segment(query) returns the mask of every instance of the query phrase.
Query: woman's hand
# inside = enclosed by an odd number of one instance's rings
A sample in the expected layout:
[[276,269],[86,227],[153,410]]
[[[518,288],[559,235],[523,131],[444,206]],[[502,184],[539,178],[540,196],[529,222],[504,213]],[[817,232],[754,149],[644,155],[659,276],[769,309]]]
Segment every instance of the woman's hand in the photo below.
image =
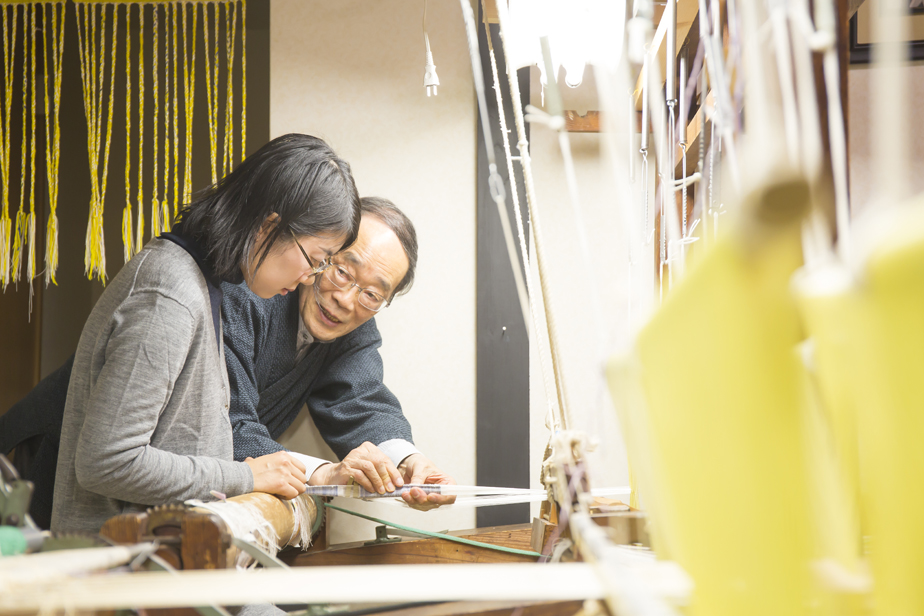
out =
[[320,466],[312,475],[309,481],[310,485],[346,485],[351,478],[359,485],[369,491],[384,494],[404,485],[401,475],[391,460],[376,445],[366,442],[350,452],[340,463]]
[[254,482],[253,491],[275,494],[287,499],[292,499],[305,491],[305,484],[307,480],[305,473],[306,469],[304,465],[286,452],[282,451],[254,459],[249,457],[245,459],[253,474]]

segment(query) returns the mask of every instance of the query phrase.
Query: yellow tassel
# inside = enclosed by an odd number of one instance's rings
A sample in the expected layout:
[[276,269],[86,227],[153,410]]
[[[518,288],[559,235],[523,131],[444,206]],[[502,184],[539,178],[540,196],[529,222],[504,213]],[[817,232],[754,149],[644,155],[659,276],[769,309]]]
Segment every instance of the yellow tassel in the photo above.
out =
[[28,249],[27,257],[26,276],[31,289],[33,279],[35,275],[35,222],[36,216],[32,213],[28,213],[26,222]]
[[225,117],[223,146],[224,144],[223,174],[227,175],[233,169],[233,155],[234,151],[233,132],[233,116],[234,96],[233,81],[234,47],[237,23],[236,2],[232,0],[226,4],[225,25],[226,38],[225,43],[227,62]]
[[9,282],[9,277],[11,261],[10,255],[11,227],[11,222],[8,216],[3,216],[0,220],[0,269],[2,269],[3,279],[3,287],[4,291]]
[[133,219],[131,203],[130,203],[123,209],[122,226],[121,230],[123,243],[123,256],[126,263],[133,257]]
[[126,136],[125,147],[125,206],[123,210],[122,225],[123,259],[127,263],[136,252],[133,243],[132,204],[131,195],[131,102],[132,98],[131,59],[131,28],[130,21],[131,5],[126,5],[125,22],[125,62],[126,86],[125,109],[125,132]]
[[[60,138],[60,127],[59,120],[64,41],[65,17],[65,6],[63,2],[51,3],[51,24],[52,42],[50,54],[47,43],[47,36],[49,20],[46,11],[46,4],[42,4],[44,26],[42,30],[44,52],[47,56],[44,65],[44,89],[46,153],[46,169],[50,210],[46,240],[45,271],[45,285],[51,282],[56,284],[55,276],[58,265],[58,238],[56,208],[59,190]],[[48,56],[52,58],[54,102],[53,112],[50,104],[49,93]],[[58,26],[58,6],[61,6],[61,20]]]
[[2,9],[4,52],[3,62],[4,68],[4,121],[2,127],[2,141],[0,149],[0,178],[2,178],[2,212],[0,212],[0,278],[4,291],[12,278],[12,259],[11,248],[13,228],[13,222],[9,216],[10,174],[11,151],[10,140],[11,111],[13,92],[13,82],[17,29],[17,16],[18,6],[9,5],[9,13],[5,4]]
[[23,208],[19,210],[15,217],[15,226],[13,238],[13,244],[11,268],[12,272],[12,280],[14,283],[19,281],[21,277],[21,270],[23,250],[26,238],[26,231],[27,215]]
[[159,61],[159,9],[158,4],[153,4],[153,22],[152,63],[153,85],[153,176],[152,223],[151,238],[155,237],[161,233],[162,223],[158,193],[159,189],[159,169],[158,165],[159,151]]
[[145,30],[144,25],[145,5],[140,5],[139,10],[139,50],[138,59],[139,63],[138,82],[139,86],[138,97],[138,179],[137,199],[138,216],[135,240],[135,248],[140,251],[143,245],[143,241],[145,226],[143,184],[144,115],[145,103],[144,43]]
[[172,45],[171,50],[172,70],[172,109],[173,113],[172,122],[173,129],[172,136],[172,163],[170,171],[170,176],[173,188],[172,195],[172,213],[168,218],[168,230],[178,211],[179,197],[179,182],[180,178],[179,169],[179,125],[178,86],[177,82],[180,63],[178,51],[177,26],[177,11],[180,7],[176,4],[170,4],[171,19]]
[[[111,39],[110,82],[108,102],[105,98],[106,69],[105,50],[107,38],[107,5],[101,6],[101,35],[96,39],[96,3],[77,2],[78,20],[78,39],[83,83],[84,103],[88,127],[88,154],[90,166],[92,195],[86,240],[85,265],[88,278],[95,276],[105,285],[106,279],[105,247],[103,218],[112,130],[113,105],[115,84],[114,75],[117,47],[118,5],[113,6],[113,23]],[[100,162],[100,149],[102,145],[103,108],[107,108],[105,147]],[[80,6],[83,5],[83,25],[80,24]]]
[[46,268],[45,272],[46,286],[50,282],[56,285],[56,272],[58,265],[58,231],[57,218],[56,214],[52,213],[49,219],[46,240]]
[[[17,282],[21,279],[23,251],[25,247],[27,218],[25,208],[26,185],[25,180],[26,176],[27,126],[28,88],[28,71],[24,60],[22,87],[22,131],[20,173],[20,199],[19,208],[16,218],[12,262],[12,276],[13,282]],[[26,4],[23,8],[23,38],[24,50],[28,49],[27,37],[28,33],[28,17],[30,6]]]
[[187,46],[186,8],[184,4],[182,11],[183,47],[184,90],[185,136],[184,168],[182,202],[189,203],[191,196],[191,168],[193,136],[194,88],[196,49],[196,38],[198,11],[198,5],[192,4],[192,15],[191,60]]
[[29,124],[30,130],[30,141],[29,145],[30,161],[30,175],[29,212],[26,223],[28,249],[26,267],[26,276],[30,289],[29,313],[31,318],[33,283],[35,272],[35,184],[36,166],[35,162],[36,146],[35,128],[36,116],[36,77],[37,73],[36,48],[37,37],[36,32],[36,14],[39,7],[31,4],[29,8],[30,18],[29,22],[30,50],[30,120]]
[[[214,18],[215,22],[214,37],[210,40],[209,31],[208,3],[203,8],[204,12],[203,29],[203,36],[205,44],[207,111],[209,130],[211,170],[211,180],[213,184],[217,182],[218,177],[217,144],[217,118],[218,76],[218,59],[217,50],[219,21],[218,6],[214,6]],[[215,54],[214,69],[213,71],[211,56]]]
[[171,88],[172,84],[171,75],[173,64],[172,49],[170,45],[172,30],[170,16],[172,5],[168,3],[165,7],[164,22],[164,71],[165,75],[164,86],[164,142],[163,165],[163,199],[160,204],[162,225],[161,232],[168,231],[170,218],[169,211],[165,203],[168,198],[170,190],[172,165],[171,164],[172,141],[171,124],[174,116],[173,112]]

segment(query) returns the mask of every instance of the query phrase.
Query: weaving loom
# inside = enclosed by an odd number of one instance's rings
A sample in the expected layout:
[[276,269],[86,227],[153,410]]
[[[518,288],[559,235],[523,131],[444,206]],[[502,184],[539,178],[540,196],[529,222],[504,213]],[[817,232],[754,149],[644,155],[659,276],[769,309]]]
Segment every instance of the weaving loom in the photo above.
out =
[[[506,71],[512,100],[521,101],[513,41],[524,36],[523,5],[486,2],[502,38],[506,65],[498,66],[489,24],[485,22],[491,76],[482,75],[476,21],[469,1],[460,3],[487,161],[487,185],[499,215],[505,254],[545,395],[549,434],[539,490],[478,486],[406,486],[384,496],[355,486],[313,486],[292,502],[261,494],[166,506],[109,519],[101,533],[116,544],[76,567],[61,555],[61,572],[0,583],[0,612],[198,607],[201,614],[223,613],[219,606],[259,602],[356,604],[390,603],[373,609],[408,616],[514,612],[518,616],[639,616],[773,614],[908,614],[924,611],[924,551],[921,434],[924,201],[910,198],[899,123],[906,117],[896,80],[884,80],[876,94],[882,106],[880,201],[905,204],[873,212],[863,227],[851,218],[840,67],[846,62],[836,22],[847,3],[670,1],[658,15],[650,0],[620,8],[617,51],[594,64],[600,105],[602,168],[622,224],[620,269],[598,273],[587,244],[585,219],[559,82],[554,38],[541,34],[528,46],[545,79],[539,86],[544,108],[513,104],[517,156],[512,151],[500,84]],[[568,396],[564,348],[568,342],[556,320],[547,205],[535,185],[526,121],[554,136],[579,243],[567,260],[592,278],[580,314],[599,334],[587,353],[599,370],[576,384],[590,391],[609,386],[631,463],[631,488],[597,487],[591,453],[594,415],[609,407],[583,409]],[[154,41],[165,17],[169,71],[162,98],[156,78],[154,119],[155,167],[167,170],[144,205],[139,142],[137,198],[125,204],[122,229],[126,260],[141,247],[147,204],[154,235],[164,229],[170,207],[190,193],[191,135],[180,157],[180,119],[190,126],[196,42],[186,48],[187,16],[195,32],[199,8],[172,4],[152,10]],[[391,500],[413,488],[458,497],[455,507],[542,501],[540,515],[527,525],[433,534],[361,514],[380,525],[371,541],[331,546],[323,509],[345,510],[323,499]],[[117,38],[106,38],[106,9],[81,1],[81,52],[93,193],[87,240],[87,273],[105,278],[101,225],[112,110],[104,58],[113,71]],[[212,181],[224,176],[235,160],[232,78],[226,80],[224,115],[219,119],[218,14],[225,20],[225,67],[233,67],[237,10],[223,3],[203,7],[205,66]],[[14,233],[16,241],[0,248],[4,284],[16,278],[25,246],[32,261],[32,215],[23,197],[16,219],[0,218],[0,235]],[[11,70],[6,59],[5,122],[0,128],[4,204],[9,200]],[[146,558],[150,566],[179,572],[75,578],[75,572],[126,566],[136,570]],[[529,225],[524,225],[518,193],[505,191],[498,165],[523,178]],[[493,79],[503,143],[495,146],[486,92]],[[620,306],[605,305],[596,285],[621,285]],[[899,44],[884,44],[883,73],[900,63]],[[255,561],[272,571],[237,572]],[[126,195],[134,176],[126,164]]]

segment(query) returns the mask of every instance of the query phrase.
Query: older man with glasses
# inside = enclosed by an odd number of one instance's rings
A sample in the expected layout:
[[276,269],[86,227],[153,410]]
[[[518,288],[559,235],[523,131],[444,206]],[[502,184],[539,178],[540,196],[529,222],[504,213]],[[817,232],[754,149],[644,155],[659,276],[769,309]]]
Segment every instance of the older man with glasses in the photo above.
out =
[[[305,463],[310,485],[343,484],[352,478],[365,488],[382,493],[408,483],[455,483],[412,445],[410,427],[395,396],[383,384],[383,364],[378,350],[382,342],[373,317],[412,286],[417,260],[417,242],[413,224],[392,202],[377,197],[362,198],[362,219],[356,243],[324,261],[301,252],[316,274],[312,285],[301,285],[299,294],[259,301],[245,286],[226,286],[223,304],[226,359],[232,392],[230,417],[233,426],[236,459],[254,458],[285,449],[276,440],[292,423],[305,403],[322,437],[342,461],[337,464],[291,452]],[[451,502],[452,498],[413,490],[403,496],[408,504],[420,510]]]

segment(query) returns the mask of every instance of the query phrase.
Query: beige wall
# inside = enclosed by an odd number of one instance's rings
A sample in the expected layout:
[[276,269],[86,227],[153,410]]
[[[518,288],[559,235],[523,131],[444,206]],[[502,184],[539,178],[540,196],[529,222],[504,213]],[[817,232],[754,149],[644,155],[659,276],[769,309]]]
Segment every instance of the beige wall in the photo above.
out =
[[[871,90],[876,69],[868,65],[852,65],[848,77],[850,193],[854,217],[862,212],[872,197],[874,168],[871,161],[873,149],[872,120],[873,94]],[[924,162],[924,125],[918,117],[924,97],[924,63],[919,62],[908,66],[904,71],[907,78],[908,111],[910,115],[907,128],[911,160],[909,164],[911,188],[914,193],[924,192],[924,175],[920,171]]]
[[[401,400],[419,448],[461,484],[474,484],[475,472],[475,107],[471,73],[460,10],[455,2],[429,2],[428,31],[441,85],[437,98],[427,98],[422,84],[425,56],[421,23],[424,1],[396,0],[365,1],[273,0],[271,7],[271,138],[289,132],[304,132],[325,138],[352,166],[361,195],[379,195],[395,201],[415,223],[421,244],[416,287],[381,314],[377,321],[384,339],[385,382]],[[460,509],[425,513],[357,502],[357,509],[432,530],[474,527],[474,509]],[[285,444],[296,450],[327,450],[304,417],[286,436]],[[373,537],[373,524],[353,519],[337,522],[334,542]]]

